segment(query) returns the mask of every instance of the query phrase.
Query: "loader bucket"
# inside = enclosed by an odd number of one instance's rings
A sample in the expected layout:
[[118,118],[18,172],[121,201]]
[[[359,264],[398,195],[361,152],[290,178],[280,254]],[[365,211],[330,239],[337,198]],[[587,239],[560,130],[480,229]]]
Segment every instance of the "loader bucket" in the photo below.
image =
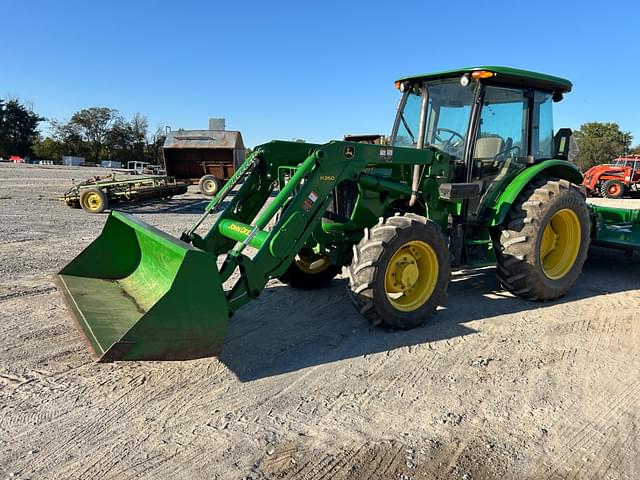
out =
[[100,236],[58,274],[57,283],[91,351],[98,361],[131,360],[181,360],[216,355],[221,352],[228,321],[228,309],[215,258],[212,254],[195,248],[129,215],[114,211],[109,217]]

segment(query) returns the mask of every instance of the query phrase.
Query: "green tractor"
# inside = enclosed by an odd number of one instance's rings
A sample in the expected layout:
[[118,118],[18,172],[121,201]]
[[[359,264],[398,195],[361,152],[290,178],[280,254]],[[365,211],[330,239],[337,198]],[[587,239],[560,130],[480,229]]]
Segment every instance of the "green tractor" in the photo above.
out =
[[[258,146],[207,206],[201,218],[178,240],[122,212],[112,212],[101,235],[58,274],[59,286],[98,360],[183,359],[219,354],[230,315],[259,294],[270,279],[278,278],[294,288],[321,288],[346,268],[349,293],[357,310],[373,324],[395,329],[413,328],[425,322],[445,300],[451,266],[497,266],[498,281],[511,293],[527,300],[551,300],[566,294],[580,274],[591,241],[627,249],[640,245],[638,212],[587,207],[580,170],[568,160],[570,129],[561,129],[554,135],[552,105],[573,87],[567,79],[504,67],[476,67],[402,78],[395,83],[401,95],[389,143],[385,145],[340,141],[318,144],[275,141]],[[199,233],[208,216],[218,211],[223,201],[228,202],[206,234]]]

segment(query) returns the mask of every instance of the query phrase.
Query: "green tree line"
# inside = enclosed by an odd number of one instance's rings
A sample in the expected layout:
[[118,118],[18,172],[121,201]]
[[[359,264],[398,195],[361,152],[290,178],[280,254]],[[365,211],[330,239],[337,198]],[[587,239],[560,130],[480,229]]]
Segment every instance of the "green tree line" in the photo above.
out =
[[149,135],[147,118],[136,112],[128,121],[117,110],[104,107],[93,107],[77,111],[68,121],[50,120],[50,136],[38,139],[34,146],[34,154],[39,158],[60,159],[62,155],[71,155],[84,157],[89,162],[97,163],[102,160],[113,160],[125,163],[129,161],[147,161],[153,163],[159,163],[164,135],[161,129],[157,129],[154,133]]
[[[130,161],[147,161],[153,163],[160,163],[164,133],[160,128],[150,134],[147,118],[136,112],[128,121],[117,110],[104,107],[95,107],[79,110],[68,121],[50,120],[49,134],[44,136],[39,133],[37,126],[46,119],[14,99],[0,100],[0,157],[6,158],[11,155],[30,156],[41,159],[60,160],[64,154],[85,157],[89,163],[103,160]],[[621,155],[640,154],[640,145],[631,148],[633,138],[630,132],[623,132],[617,123],[587,122],[573,133],[580,151],[574,161],[583,171],[594,165],[608,162]]]
[[30,156],[32,153],[33,146],[38,140],[38,125],[45,119],[35,113],[15,99],[4,100],[0,98],[0,157],[5,158],[15,155],[23,157]]
[[49,120],[49,130],[47,135],[42,135],[37,128],[46,118],[35,113],[17,100],[0,100],[0,157],[6,158],[13,155],[58,161],[65,155],[83,156],[89,162],[97,163],[102,160],[129,161],[145,161],[158,164],[161,158],[164,133],[160,128],[150,134],[147,118],[138,113],[134,114],[132,118],[127,120],[117,110],[104,107],[94,107],[80,110],[64,121],[53,119]]

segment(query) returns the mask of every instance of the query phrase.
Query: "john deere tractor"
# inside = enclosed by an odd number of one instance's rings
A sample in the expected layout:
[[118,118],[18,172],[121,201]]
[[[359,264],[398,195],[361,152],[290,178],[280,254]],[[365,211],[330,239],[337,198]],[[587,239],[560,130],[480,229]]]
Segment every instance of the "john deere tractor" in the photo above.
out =
[[[504,67],[477,67],[401,78],[395,84],[401,94],[390,139],[386,145],[340,141],[317,144],[276,141],[260,145],[213,198],[199,220],[177,240],[123,212],[112,212],[101,235],[59,274],[59,286],[95,355],[101,360],[184,359],[219,354],[230,315],[257,296],[270,279],[277,278],[295,288],[322,288],[344,269],[353,304],[372,324],[401,330],[423,324],[445,300],[451,266],[497,266],[498,280],[505,289],[526,300],[552,300],[568,292],[580,274],[592,236],[600,243],[634,249],[640,242],[638,212],[587,208],[580,171],[568,159],[570,130],[553,131],[552,105],[573,87],[567,79]],[[220,211],[211,228],[202,234],[204,220]]]

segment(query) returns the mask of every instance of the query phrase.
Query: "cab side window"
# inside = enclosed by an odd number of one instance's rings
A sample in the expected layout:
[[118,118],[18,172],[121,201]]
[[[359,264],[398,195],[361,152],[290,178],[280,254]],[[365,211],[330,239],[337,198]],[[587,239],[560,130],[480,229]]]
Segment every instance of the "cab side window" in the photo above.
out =
[[523,90],[507,88],[488,86],[485,92],[474,156],[478,160],[487,161],[491,160],[501,162],[509,158],[514,158],[526,155],[526,130],[528,101]]
[[552,95],[549,93],[536,91],[534,95],[534,102],[532,119],[531,144],[531,154],[536,160],[549,159],[553,157],[554,146],[553,137],[554,139],[552,102]]

